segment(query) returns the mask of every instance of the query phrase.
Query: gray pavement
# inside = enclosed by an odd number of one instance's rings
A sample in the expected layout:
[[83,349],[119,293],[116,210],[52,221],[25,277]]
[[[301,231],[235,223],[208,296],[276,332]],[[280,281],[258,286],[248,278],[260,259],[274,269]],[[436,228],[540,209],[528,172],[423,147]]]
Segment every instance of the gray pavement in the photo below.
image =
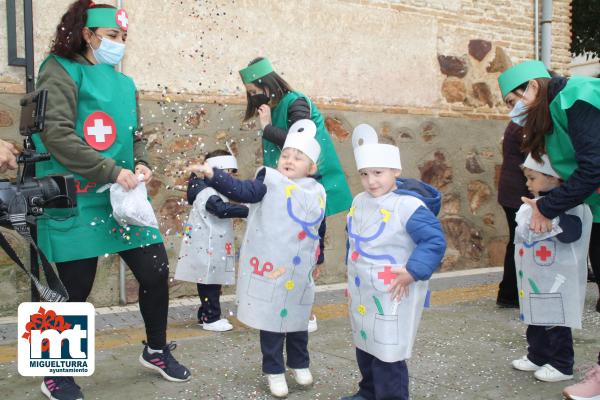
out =
[[[531,373],[517,371],[510,368],[510,361],[526,353],[525,326],[518,321],[518,311],[514,309],[500,309],[495,306],[495,283],[500,278],[498,273],[448,277],[432,280],[432,307],[424,313],[412,358],[409,362],[411,399],[561,399],[561,389],[572,382],[551,384],[536,381]],[[151,371],[145,369],[136,361],[142,348],[143,328],[138,311],[108,312],[98,315],[97,322],[96,371],[93,376],[76,379],[88,399],[272,399],[260,370],[260,352],[257,332],[246,328],[233,319],[235,330],[225,333],[208,333],[195,324],[196,307],[191,300],[187,305],[176,305],[170,309],[169,336],[179,345],[173,354],[192,370],[193,379],[186,383],[167,382]],[[315,378],[315,385],[309,389],[300,389],[289,375],[290,399],[335,399],[355,392],[360,376],[355,361],[343,291],[335,287],[318,293],[315,311],[319,318],[319,330],[310,335],[311,369]],[[0,326],[0,399],[44,399],[39,389],[40,379],[23,377],[18,374],[16,362],[16,331],[13,324],[5,321]],[[574,331],[577,378],[594,362],[600,349],[600,315],[594,311],[598,291],[589,284],[583,330]],[[224,310],[233,312],[233,303],[224,303]]]

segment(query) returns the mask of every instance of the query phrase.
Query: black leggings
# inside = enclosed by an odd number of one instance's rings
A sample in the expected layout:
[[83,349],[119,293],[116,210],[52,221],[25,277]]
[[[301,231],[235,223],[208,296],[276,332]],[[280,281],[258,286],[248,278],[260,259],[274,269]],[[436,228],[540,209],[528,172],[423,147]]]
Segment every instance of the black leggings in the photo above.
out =
[[[139,302],[141,314],[144,319],[148,345],[153,349],[162,349],[166,344],[166,334],[169,297],[168,292],[168,280],[169,272],[167,255],[163,242],[147,246],[135,248],[118,253],[129,267],[139,283]],[[96,273],[98,257],[56,263],[59,275],[69,295],[69,302],[85,302],[91,292]]]
[[515,249],[514,241],[515,231],[517,225],[515,220],[518,209],[502,206],[505,213],[509,232],[509,239],[506,248],[504,263],[504,268],[502,281],[500,282],[497,300],[503,303],[513,304],[518,306],[518,302],[517,283],[515,261],[514,255]]
[[600,291],[600,222],[598,223],[593,223],[591,233],[589,248],[589,255],[591,266],[595,276],[595,280]]

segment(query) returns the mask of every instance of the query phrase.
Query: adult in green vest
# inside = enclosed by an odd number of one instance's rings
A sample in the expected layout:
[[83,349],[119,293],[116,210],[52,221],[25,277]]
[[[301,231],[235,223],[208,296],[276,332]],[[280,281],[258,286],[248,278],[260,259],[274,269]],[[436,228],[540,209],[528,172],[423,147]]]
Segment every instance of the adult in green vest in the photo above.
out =
[[[69,173],[75,176],[77,191],[77,207],[67,215],[47,209],[48,216],[38,220],[38,243],[50,260],[55,262],[60,277],[72,302],[85,302],[91,290],[96,273],[98,257],[117,252],[129,266],[140,285],[139,302],[146,329],[147,341],[139,360],[145,366],[159,372],[169,381],[187,381],[190,377],[189,370],[177,362],[171,353],[176,344],[166,342],[168,303],[168,258],[158,229],[137,226],[121,227],[111,215],[109,191],[98,193],[97,189],[108,183],[119,184],[128,190],[139,184],[136,175],[142,174],[147,183],[152,177],[138,130],[138,113],[136,89],[132,79],[115,70],[115,64],[120,62],[124,54],[129,20],[125,10],[85,0],[80,0],[71,4],[59,23],[49,56],[42,63],[37,84],[38,89],[47,89],[48,95],[45,130],[34,136],[37,150],[50,153],[51,160],[36,164],[36,176],[42,176],[54,173]],[[83,395],[72,377],[44,377],[41,390],[48,398],[64,400],[82,399]]]
[[[568,209],[584,202],[590,206],[594,220],[590,242],[590,259],[600,290],[600,174],[600,79],[580,76],[551,78],[542,62],[536,61],[527,61],[510,68],[500,75],[498,80],[503,96],[511,92],[519,95],[520,99],[511,112],[512,121],[523,126],[523,150],[531,154],[539,162],[542,154],[547,154],[555,171],[562,177],[563,184],[537,201],[525,198],[521,200],[531,205],[534,211],[530,226],[533,231],[540,232],[548,231],[552,228],[551,220]],[[583,398],[581,393],[589,394],[591,389],[600,398],[600,365],[595,365],[593,374],[596,378],[565,388],[565,395]],[[600,313],[600,299],[595,307]]]
[[329,133],[325,126],[323,117],[313,102],[305,95],[292,89],[290,85],[278,74],[274,70],[268,59],[260,57],[255,59],[245,68],[239,71],[247,92],[247,105],[244,120],[248,120],[258,115],[263,135],[263,165],[275,168],[289,128],[295,122],[302,119],[311,119],[317,127],[316,137],[321,147],[321,153],[318,164],[318,173],[321,177],[320,181],[327,193],[326,215],[330,216],[349,209],[352,202],[352,196],[344,173]]

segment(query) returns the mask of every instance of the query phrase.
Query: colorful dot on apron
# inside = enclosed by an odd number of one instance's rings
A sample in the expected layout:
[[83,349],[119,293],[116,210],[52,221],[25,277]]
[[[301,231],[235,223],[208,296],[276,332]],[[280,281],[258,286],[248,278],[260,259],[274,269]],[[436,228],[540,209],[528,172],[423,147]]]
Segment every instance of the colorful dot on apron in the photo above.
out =
[[280,312],[280,317],[285,318],[288,314],[288,310],[285,308],[283,308]]
[[520,290],[519,293],[519,297],[524,298],[525,296],[525,294],[523,290]]
[[524,249],[522,248],[520,248],[518,253],[520,257],[521,255],[521,258],[524,254]]
[[293,289],[295,285],[293,280],[288,280],[287,282],[286,280],[285,287],[288,291]]
[[359,304],[361,305],[358,305],[357,310],[360,315],[364,316],[366,313],[366,308],[363,304]]
[[522,321],[524,321],[524,316],[521,312],[519,315],[519,319]]
[[366,341],[367,339],[367,335],[365,331],[363,330],[361,330],[360,333],[362,339]]
[[356,261],[358,259],[359,255],[360,254],[356,251],[353,251],[351,255],[351,257],[352,261]]
[[518,272],[519,277],[522,278],[523,278],[523,272],[524,271],[520,270]]
[[303,230],[298,233],[298,239],[300,240],[304,240],[306,237],[306,232]]
[[295,265],[299,265],[301,262],[301,258],[299,256],[295,256],[292,261],[293,261],[294,266]]
[[356,287],[360,287],[360,282],[361,284],[360,277],[357,275],[354,280],[354,282],[356,286]]

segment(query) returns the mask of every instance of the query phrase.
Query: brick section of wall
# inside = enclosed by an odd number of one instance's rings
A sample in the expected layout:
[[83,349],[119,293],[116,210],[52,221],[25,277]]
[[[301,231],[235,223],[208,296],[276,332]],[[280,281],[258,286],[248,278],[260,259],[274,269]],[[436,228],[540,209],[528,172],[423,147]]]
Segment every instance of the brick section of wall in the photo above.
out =
[[[463,30],[469,31],[476,36],[481,36],[505,46],[514,62],[534,58],[534,0],[513,0],[509,2],[493,0],[450,0],[446,1],[432,0],[393,0],[389,1],[367,0],[341,0],[379,7],[388,7],[403,12],[412,13],[416,15],[433,16],[438,20],[439,28],[439,36],[443,37],[453,27],[459,27]],[[560,73],[566,73],[571,59],[571,55],[569,50],[571,41],[571,0],[553,0],[552,46],[552,68]],[[542,0],[538,2],[541,21]]]

